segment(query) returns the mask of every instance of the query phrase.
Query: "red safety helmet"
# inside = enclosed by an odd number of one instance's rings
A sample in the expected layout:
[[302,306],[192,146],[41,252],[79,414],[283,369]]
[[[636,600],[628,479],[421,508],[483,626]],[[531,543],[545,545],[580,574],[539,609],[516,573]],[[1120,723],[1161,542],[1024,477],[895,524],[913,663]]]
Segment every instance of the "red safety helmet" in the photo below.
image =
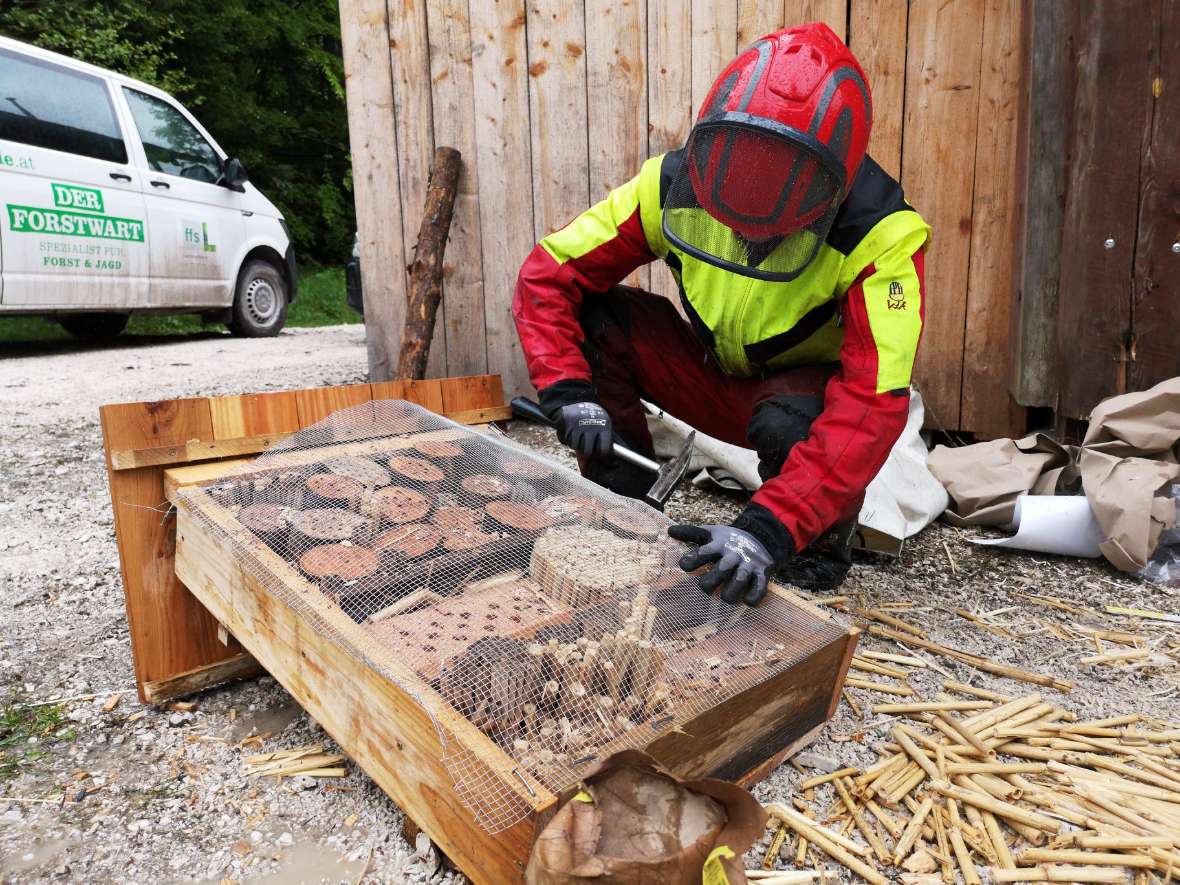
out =
[[872,117],[871,96],[867,80],[855,57],[826,24],[814,23],[777,31],[758,40],[724,69],[707,97],[686,145],[683,164],[668,190],[663,211],[663,228],[670,242],[700,259],[743,275],[772,280],[789,280],[798,276],[817,253],[866,152]]

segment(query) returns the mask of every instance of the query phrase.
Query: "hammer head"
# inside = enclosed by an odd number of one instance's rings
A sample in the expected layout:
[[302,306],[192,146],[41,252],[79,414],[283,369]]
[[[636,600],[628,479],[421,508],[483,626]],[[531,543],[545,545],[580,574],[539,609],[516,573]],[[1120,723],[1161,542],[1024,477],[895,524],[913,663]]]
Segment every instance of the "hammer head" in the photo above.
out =
[[694,447],[695,431],[691,431],[687,437],[678,454],[660,467],[656,480],[644,497],[645,502],[659,510],[663,510],[665,503],[685,476],[689,467]]

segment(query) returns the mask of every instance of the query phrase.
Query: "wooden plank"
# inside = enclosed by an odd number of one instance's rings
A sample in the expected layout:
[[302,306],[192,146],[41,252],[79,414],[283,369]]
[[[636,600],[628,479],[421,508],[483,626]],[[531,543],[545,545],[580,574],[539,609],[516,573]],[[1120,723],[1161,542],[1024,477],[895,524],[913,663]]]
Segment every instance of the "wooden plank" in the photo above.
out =
[[785,0],[784,19],[787,27],[810,22],[821,21],[827,24],[841,40],[845,39],[847,28],[848,0]]
[[691,103],[694,119],[698,116],[702,105],[717,77],[736,55],[737,45],[737,3],[716,3],[709,0],[691,0]]
[[461,375],[487,372],[487,356],[484,326],[484,301],[479,208],[479,180],[476,157],[474,88],[472,72],[471,38],[467,0],[430,0],[428,12],[430,66],[434,133],[437,144],[453,146],[462,153],[463,163],[444,263],[444,293],[447,367],[449,373]]
[[986,0],[984,19],[973,202],[966,312],[960,428],[974,432],[980,437],[1018,437],[1025,431],[1025,411],[1012,398],[1007,381],[1010,362],[1011,315],[1015,306],[1011,284],[1016,256],[1016,243],[1020,235],[1015,178],[1017,121],[1023,54],[1021,45],[1020,8],[1023,0]]
[[292,432],[299,429],[297,402],[293,390],[271,393],[261,393],[232,396],[221,396],[209,398],[214,438],[218,440],[234,439],[278,432]]
[[440,383],[442,400],[442,408],[438,411],[448,416],[492,406],[503,406],[504,398],[501,381],[498,376],[481,375],[469,377],[442,379]]
[[850,10],[850,27],[849,44],[866,73],[872,94],[873,116],[869,153],[892,177],[899,178],[901,173],[902,130],[906,68],[907,27],[909,7],[908,0],[853,0]]
[[[434,150],[433,118],[429,48],[427,36],[426,0],[387,0],[388,41],[393,88],[394,106],[393,120],[396,134],[403,249],[407,266],[413,256],[421,222],[429,172]],[[441,303],[428,356],[427,377],[446,376],[445,303]]]
[[1128,390],[1141,390],[1180,373],[1180,349],[1177,345],[1177,331],[1180,327],[1180,299],[1175,282],[1180,265],[1180,199],[1180,81],[1180,11],[1175,3],[1162,3],[1151,81],[1154,100],[1150,126],[1146,131],[1140,179],[1141,189],[1138,234],[1134,266],[1133,339],[1127,382]]
[[1055,406],[1057,391],[1056,331],[1060,277],[1061,237],[1064,218],[1068,140],[1072,100],[1072,68],[1067,50],[1074,20],[1067,5],[1054,0],[1033,0],[1022,5],[1022,51],[1025,61],[1025,74],[1019,110],[1016,186],[1020,220],[1019,254],[1012,285],[1018,304],[1013,316],[1011,390],[1017,402],[1027,406]]
[[531,389],[511,312],[511,302],[519,268],[536,242],[532,208],[531,150],[527,137],[529,122],[524,0],[492,0],[471,5],[472,57],[477,113],[475,121],[485,304],[485,319],[489,371],[501,373],[506,394],[513,397]]
[[394,104],[385,0],[341,0],[340,13],[355,204],[365,293],[366,340],[370,380],[384,380],[393,377],[397,363],[405,309],[405,267],[407,262],[403,246],[400,200],[390,197],[399,193],[398,152],[391,113]]
[[193,440],[186,443],[170,446],[114,450],[109,453],[110,469],[116,471],[147,467],[217,459],[261,452],[285,437],[286,433],[279,432],[232,439],[207,441]]
[[[764,0],[738,0],[737,29],[737,48],[739,52],[748,47],[760,37],[784,27],[786,20],[786,9],[782,3],[771,3]],[[788,1],[787,6],[793,5]]]
[[[589,132],[589,199],[596,201],[637,175],[648,151],[646,27],[646,0],[585,0],[586,14],[587,127]],[[650,271],[643,267],[631,273],[622,283],[647,288],[650,284]]]
[[444,410],[441,382],[437,380],[422,381],[416,380],[409,380],[404,383],[403,398],[408,401],[422,406],[430,411],[441,414]]
[[1149,55],[1154,23],[1149,7],[1134,15],[1110,3],[1082,2],[1077,32],[1075,68],[1076,85],[1069,153],[1070,157],[1061,258],[1062,269],[1058,319],[1059,417],[1082,418],[1103,398],[1126,391],[1127,345],[1131,327],[1131,294],[1139,194],[1139,153],[1151,106]]
[[306,428],[324,419],[334,412],[369,401],[372,397],[370,385],[366,384],[313,388],[296,391],[297,410],[300,428]]
[[194,668],[163,680],[145,683],[143,687],[144,701],[157,704],[196,693],[226,682],[252,678],[265,672],[261,665],[249,654],[241,652],[223,661]]
[[[648,84],[648,156],[656,156],[684,146],[694,118],[691,89],[691,55],[692,41],[690,0],[651,0],[648,4],[647,30]],[[674,277],[663,261],[650,265],[650,289],[670,299],[682,310]]]
[[528,55],[530,122],[533,165],[533,210],[536,232],[540,236],[561,228],[590,204],[587,111],[586,24],[587,13],[582,4],[551,0],[528,0]]
[[951,4],[933,0],[916,0],[910,5],[902,177],[908,199],[937,231],[937,246],[929,251],[926,262],[926,310],[923,343],[915,373],[926,405],[928,425],[952,429],[959,427],[965,323],[969,261],[984,0],[960,0]]
[[211,440],[213,433],[208,400],[186,399],[162,402],[107,405],[100,409],[108,476],[136,679],[142,701],[144,683],[171,677],[180,672],[222,660],[240,651],[236,643],[228,648],[217,641],[217,623],[174,575],[174,518],[165,505],[162,467],[152,466],[115,472],[110,461],[112,451],[180,444],[190,439]]
[[[182,511],[178,540],[178,569],[214,613],[378,785],[423,828],[468,877],[477,882],[498,883],[520,880],[534,833],[533,820],[525,820],[493,836],[479,827],[462,803],[443,760],[445,753],[430,714],[407,691],[324,636],[238,564],[230,549],[203,529],[201,521]],[[403,685],[413,686],[427,704],[434,693],[411,673],[405,673]],[[520,796],[524,785],[491,781],[483,788]],[[537,784],[534,802],[543,807],[554,798]],[[463,728],[448,720],[448,727]]]

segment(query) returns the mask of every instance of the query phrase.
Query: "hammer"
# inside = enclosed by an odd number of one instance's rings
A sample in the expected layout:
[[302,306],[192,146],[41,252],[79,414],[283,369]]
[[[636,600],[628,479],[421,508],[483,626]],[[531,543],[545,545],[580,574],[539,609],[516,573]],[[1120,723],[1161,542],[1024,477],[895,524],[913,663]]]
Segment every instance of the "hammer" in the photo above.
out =
[[[617,442],[612,442],[611,454],[656,475],[655,481],[643,498],[646,503],[659,510],[663,510],[665,503],[686,475],[693,451],[695,436],[695,431],[691,431],[677,455],[663,465]],[[556,429],[556,424],[543,412],[538,404],[524,397],[516,397],[510,402],[515,417]]]

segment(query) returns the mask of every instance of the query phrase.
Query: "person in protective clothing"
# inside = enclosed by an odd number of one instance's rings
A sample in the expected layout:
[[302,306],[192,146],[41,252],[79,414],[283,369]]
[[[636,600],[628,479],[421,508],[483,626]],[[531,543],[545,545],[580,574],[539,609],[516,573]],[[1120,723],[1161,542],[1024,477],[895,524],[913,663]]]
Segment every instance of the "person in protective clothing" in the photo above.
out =
[[[698,547],[680,560],[686,571],[716,563],[698,578],[701,588],[731,602],[758,603],[775,571],[798,584],[838,583],[848,568],[851,533],[869,483],[906,425],[911,374],[924,322],[923,255],[930,227],[906,202],[900,185],[866,154],[873,110],[868,82],[854,55],[825,24],[807,24],[758,39],[722,72],[706,99],[684,148],[645,161],[638,175],[536,246],[520,270],[512,309],[532,382],[565,443],[576,449],[583,474],[622,495],[642,496],[652,476],[609,455],[612,436],[641,452],[653,453],[641,396],[715,438],[756,449],[764,483],[732,525],[673,526],[670,535]],[[687,324],[668,299],[619,284],[630,272],[659,258],[666,262],[677,282]]]

